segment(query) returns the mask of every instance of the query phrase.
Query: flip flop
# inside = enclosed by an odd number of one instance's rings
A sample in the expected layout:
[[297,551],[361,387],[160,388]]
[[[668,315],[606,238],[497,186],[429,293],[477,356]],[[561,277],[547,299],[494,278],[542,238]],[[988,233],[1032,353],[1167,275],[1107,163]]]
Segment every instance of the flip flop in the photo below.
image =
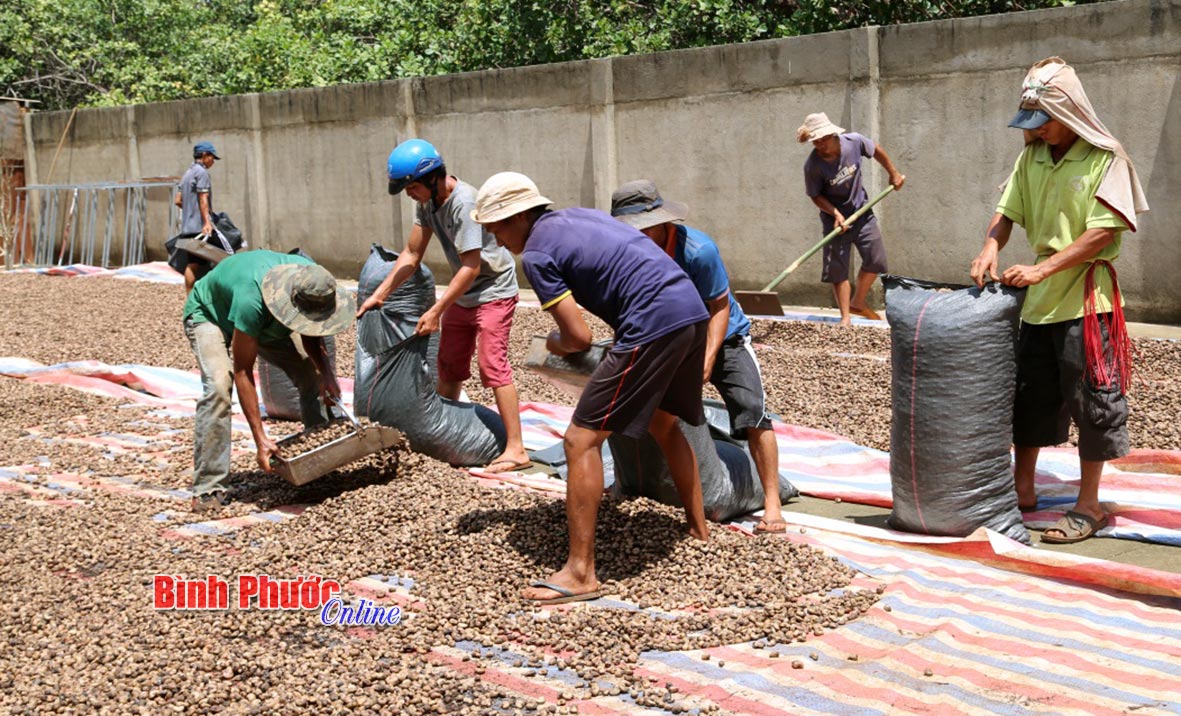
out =
[[542,587],[556,592],[561,596],[548,599],[530,599],[529,601],[535,604],[544,606],[599,599],[602,595],[601,589],[580,593],[575,593],[570,589],[542,580],[535,580],[530,582],[529,587]]
[[870,320],[880,321],[882,318],[877,312],[870,308],[866,307],[867,308],[850,308],[850,312]]
[[[786,534],[787,522],[782,519],[767,521],[761,519],[759,523],[754,530],[754,534]],[[782,529],[768,529],[774,526],[782,526]]]
[[1095,533],[1108,525],[1108,516],[1104,515],[1102,519],[1096,520],[1088,515],[1071,510],[1045,531],[1055,530],[1062,533],[1061,537],[1051,535],[1044,533],[1041,538],[1042,542],[1053,544],[1071,544],[1081,542],[1095,535]]
[[[512,460],[506,459],[495,461],[478,470],[490,474],[498,474],[516,471],[532,467],[532,461],[526,461],[514,464]],[[510,465],[507,468],[499,470],[491,470],[491,468],[497,465]]]

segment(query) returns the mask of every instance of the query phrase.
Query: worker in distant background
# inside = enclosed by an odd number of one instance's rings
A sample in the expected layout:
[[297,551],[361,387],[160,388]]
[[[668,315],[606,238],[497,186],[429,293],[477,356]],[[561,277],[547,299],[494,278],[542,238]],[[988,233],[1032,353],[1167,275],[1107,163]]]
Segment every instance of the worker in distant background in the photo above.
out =
[[[200,235],[211,236],[214,230],[212,214],[213,210],[212,185],[209,170],[219,158],[212,142],[202,141],[193,146],[193,162],[181,179],[174,203],[181,210],[180,237],[191,237]],[[184,270],[186,294],[190,291],[196,281],[210,270],[210,264],[206,259],[190,256]]]
[[709,313],[703,380],[714,385],[727,407],[733,437],[747,440],[764,492],[764,515],[755,529],[756,533],[782,533],[787,529],[781,510],[778,469],[778,448],[766,404],[760,369],[750,341],[750,322],[730,292],[728,275],[716,245],[707,234],[679,223],[688,216],[689,207],[685,204],[665,200],[651,180],[636,180],[623,185],[612,194],[611,214],[622,222],[636,228],[651,239],[685,271],[695,286]]
[[493,474],[526,468],[532,464],[523,444],[518,397],[508,356],[509,341],[519,294],[513,258],[470,214],[475,205],[476,188],[448,174],[442,157],[435,147],[423,139],[411,139],[396,146],[386,163],[391,196],[403,192],[416,203],[413,228],[405,247],[384,281],[358,309],[357,316],[379,306],[416,271],[424,258],[432,235],[437,237],[454,275],[443,294],[420,319],[415,331],[422,336],[442,329],[438,347],[438,393],[445,398],[459,400],[464,382],[471,376],[471,357],[476,356],[482,385],[492,390],[506,433],[505,450],[482,470]]
[[[231,467],[232,390],[237,388],[239,404],[253,434],[260,469],[271,471],[271,458],[279,453],[276,443],[268,437],[263,426],[254,381],[254,365],[259,355],[285,372],[299,391],[302,422],[308,427],[328,422],[326,402],[340,402],[340,388],[332,371],[322,337],[337,334],[352,325],[355,308],[354,296],[341,287],[327,270],[303,256],[259,250],[234,254],[218,263],[191,291],[183,309],[184,328],[201,372],[203,395],[197,402],[194,431],[193,510],[200,512],[230,503],[230,496],[225,483]],[[300,335],[307,357],[301,355],[292,341],[292,333]]]
[[[803,125],[796,131],[799,143],[811,143],[814,147],[804,164],[805,192],[819,209],[824,236],[839,226],[843,232],[823,247],[822,281],[831,284],[841,315],[840,324],[850,325],[852,312],[875,321],[881,317],[867,305],[868,293],[877,276],[887,271],[886,252],[875,214],[869,210],[852,225],[847,224],[846,218],[869,202],[863,180],[862,157],[873,157],[889,173],[889,183],[897,190],[902,188],[906,178],[895,167],[886,152],[870,138],[845,130],[831,122],[824,112],[807,115]],[[851,296],[849,277],[852,246],[857,248],[861,261],[855,294]]]
[[[1008,126],[1024,131],[1025,147],[1018,157],[988,228],[983,248],[971,265],[970,275],[978,287],[989,279],[1017,287],[1027,287],[1017,348],[1017,381],[1013,417],[1014,477],[1019,509],[1024,512],[1037,510],[1035,475],[1040,448],[1066,443],[1072,418],[1078,430],[1080,485],[1076,505],[1042,534],[1043,543],[1075,543],[1089,538],[1109,523],[1098,494],[1104,463],[1130,452],[1125,392],[1129,386],[1131,353],[1113,261],[1119,257],[1124,231],[1136,229],[1138,215],[1149,208],[1130,156],[1097,116],[1075,72],[1061,58],[1053,57],[1037,62],[1027,73],[1017,114]],[[1020,223],[1037,258],[1034,265],[1012,265],[998,276],[998,252],[1008,243],[1013,225]]]

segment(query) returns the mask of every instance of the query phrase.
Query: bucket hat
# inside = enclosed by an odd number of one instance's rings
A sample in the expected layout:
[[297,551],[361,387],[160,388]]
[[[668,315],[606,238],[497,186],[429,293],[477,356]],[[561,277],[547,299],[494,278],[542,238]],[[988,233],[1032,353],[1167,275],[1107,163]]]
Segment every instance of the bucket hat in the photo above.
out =
[[262,284],[262,293],[265,304],[274,317],[293,332],[309,336],[325,336],[334,335],[348,328],[352,323],[355,313],[355,302],[353,296],[342,287],[338,286],[332,274],[320,265],[296,263],[273,267],[265,275]]
[[808,143],[833,134],[842,134],[846,130],[831,122],[824,112],[807,115],[803,124],[797,129],[797,139],[799,143]]
[[477,194],[475,208],[470,212],[471,219],[481,224],[494,223],[532,208],[553,203],[551,200],[541,195],[535,183],[527,176],[514,172],[502,172],[489,177],[480,188]]
[[686,218],[689,212],[689,207],[683,203],[665,200],[659,192],[654,182],[646,179],[642,179],[624,183],[611,195],[611,215],[624,223],[640,230],[668,222],[680,221]]

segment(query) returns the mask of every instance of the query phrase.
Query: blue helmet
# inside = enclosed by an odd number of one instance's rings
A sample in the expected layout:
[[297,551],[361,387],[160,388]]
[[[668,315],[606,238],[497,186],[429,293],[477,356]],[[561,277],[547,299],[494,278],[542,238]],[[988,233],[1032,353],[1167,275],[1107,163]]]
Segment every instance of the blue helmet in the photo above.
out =
[[433,145],[423,139],[410,139],[398,145],[390,154],[387,163],[387,172],[389,180],[389,193],[396,196],[408,185],[444,165],[443,159]]

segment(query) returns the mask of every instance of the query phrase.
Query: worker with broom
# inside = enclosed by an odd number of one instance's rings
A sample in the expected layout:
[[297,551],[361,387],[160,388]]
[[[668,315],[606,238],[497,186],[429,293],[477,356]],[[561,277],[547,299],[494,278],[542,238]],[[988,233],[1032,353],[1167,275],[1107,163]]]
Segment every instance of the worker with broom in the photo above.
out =
[[[886,254],[878,223],[871,210],[850,225],[845,220],[868,202],[863,178],[862,157],[873,157],[888,172],[890,185],[896,190],[902,189],[906,177],[898,171],[885,151],[871,139],[860,134],[849,132],[831,122],[825,113],[814,113],[807,116],[796,137],[800,143],[811,143],[814,147],[804,164],[805,193],[819,209],[824,233],[828,234],[839,228],[842,232],[823,247],[822,281],[831,284],[841,314],[840,325],[850,325],[852,312],[875,321],[881,317],[867,305],[868,293],[877,276],[887,270]],[[855,245],[862,260],[854,295],[849,282],[851,250]]]

